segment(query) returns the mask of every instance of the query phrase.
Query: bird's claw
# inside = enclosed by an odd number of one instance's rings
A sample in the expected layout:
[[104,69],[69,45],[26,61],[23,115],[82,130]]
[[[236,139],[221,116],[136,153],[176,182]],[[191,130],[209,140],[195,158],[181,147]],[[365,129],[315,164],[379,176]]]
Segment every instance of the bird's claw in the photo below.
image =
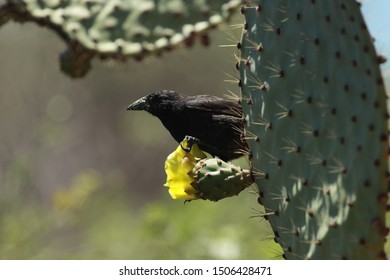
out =
[[[192,136],[186,135],[184,139],[180,144],[181,148],[186,152],[188,153],[190,152],[193,145],[198,143],[201,141],[197,138]],[[183,142],[186,145],[184,146],[183,147]]]

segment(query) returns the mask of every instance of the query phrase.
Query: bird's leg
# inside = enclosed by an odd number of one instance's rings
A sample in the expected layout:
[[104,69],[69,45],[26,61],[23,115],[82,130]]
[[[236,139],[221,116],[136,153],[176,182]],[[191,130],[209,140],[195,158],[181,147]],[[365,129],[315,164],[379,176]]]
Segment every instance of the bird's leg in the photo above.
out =
[[200,142],[200,140],[199,139],[192,136],[190,136],[186,135],[184,139],[180,144],[181,148],[186,152],[190,152],[193,144],[196,144]]

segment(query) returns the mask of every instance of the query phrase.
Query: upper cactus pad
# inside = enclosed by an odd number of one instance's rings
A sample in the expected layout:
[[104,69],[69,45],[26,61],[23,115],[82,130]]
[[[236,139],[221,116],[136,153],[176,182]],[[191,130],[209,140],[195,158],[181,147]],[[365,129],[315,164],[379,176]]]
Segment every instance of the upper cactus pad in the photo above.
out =
[[[89,53],[93,55],[98,54],[104,57],[123,59],[130,56],[140,58],[150,53],[160,53],[165,50],[169,50],[183,42],[188,46],[192,45],[196,34],[201,34],[201,43],[208,44],[208,39],[205,32],[230,18],[231,14],[239,5],[241,1],[237,0],[227,0],[207,1],[203,0],[191,1],[171,0],[163,1],[141,0],[109,0],[105,1],[93,0],[69,0],[65,1],[51,0],[9,0],[7,5],[3,6],[0,11],[0,24],[11,18],[20,21],[33,21],[50,28],[60,35],[69,45],[69,51],[81,54]],[[80,67],[84,70],[79,72],[68,65],[77,67],[81,63],[67,62],[68,58],[85,61],[89,61],[92,55],[68,55],[63,58],[68,66],[63,69],[68,69],[73,76],[82,75],[89,67]]]

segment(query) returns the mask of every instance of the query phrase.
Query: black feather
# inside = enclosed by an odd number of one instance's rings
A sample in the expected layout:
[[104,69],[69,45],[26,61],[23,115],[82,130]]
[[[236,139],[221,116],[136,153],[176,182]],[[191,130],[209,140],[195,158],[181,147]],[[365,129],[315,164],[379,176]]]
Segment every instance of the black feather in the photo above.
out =
[[176,141],[180,143],[186,135],[195,137],[200,140],[199,146],[203,150],[226,161],[234,159],[248,153],[249,149],[247,144],[243,137],[243,131],[244,125],[241,105],[218,97],[205,95],[191,96],[183,95],[173,91],[161,90],[150,94],[140,99],[129,105],[128,110],[144,110],[159,118],[162,123],[168,130]]

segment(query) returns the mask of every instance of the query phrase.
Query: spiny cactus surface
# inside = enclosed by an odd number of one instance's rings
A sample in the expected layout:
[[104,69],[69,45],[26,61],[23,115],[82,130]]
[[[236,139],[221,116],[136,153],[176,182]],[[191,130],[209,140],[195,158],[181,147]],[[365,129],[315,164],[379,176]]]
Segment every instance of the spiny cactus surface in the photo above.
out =
[[388,196],[388,117],[384,85],[377,60],[377,55],[357,2],[350,0],[320,1],[303,1],[291,0],[269,1],[262,0],[243,7],[242,12],[245,16],[245,24],[241,42],[240,83],[242,90],[242,103],[246,125],[246,134],[252,153],[252,163],[254,171],[263,174],[257,181],[261,201],[264,205],[277,240],[284,250],[286,259],[385,259],[384,242],[389,229],[385,227],[384,218]]
[[11,19],[21,22],[32,21],[42,26],[46,26],[56,32],[68,45],[70,54],[61,56],[62,68],[74,77],[85,75],[89,68],[89,60],[97,54],[105,58],[113,58],[121,60],[131,56],[140,59],[146,55],[152,53],[158,54],[163,51],[170,50],[182,43],[190,47],[194,43],[195,35],[199,35],[201,42],[205,45],[210,44],[206,32],[210,29],[229,19],[233,12],[240,4],[241,0],[224,0],[210,1],[200,0],[192,1],[170,0],[166,1],[138,0],[109,0],[105,1],[93,0],[69,0],[65,1],[51,0],[10,0],[0,10],[0,25]]

